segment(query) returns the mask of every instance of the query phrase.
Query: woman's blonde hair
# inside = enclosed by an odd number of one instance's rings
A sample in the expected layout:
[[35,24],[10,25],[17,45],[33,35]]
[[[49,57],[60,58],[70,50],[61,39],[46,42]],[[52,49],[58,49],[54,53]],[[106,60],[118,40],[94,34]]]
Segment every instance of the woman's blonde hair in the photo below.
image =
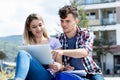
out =
[[[25,42],[25,44],[28,44],[26,45],[31,44],[35,44],[36,42],[36,41],[33,34],[31,34],[33,33],[29,31],[30,25],[31,22],[35,19],[42,21],[44,23],[43,19],[40,15],[33,13],[34,14],[30,14],[27,18],[25,22],[25,26],[23,34],[23,38]],[[47,32],[44,26],[43,31],[43,35],[44,37],[49,39],[48,33]]]

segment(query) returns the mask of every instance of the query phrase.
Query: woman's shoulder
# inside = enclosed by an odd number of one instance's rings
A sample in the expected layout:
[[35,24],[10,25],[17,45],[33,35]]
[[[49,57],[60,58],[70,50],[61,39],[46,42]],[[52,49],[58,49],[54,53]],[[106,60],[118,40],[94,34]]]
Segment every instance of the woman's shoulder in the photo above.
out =
[[50,37],[49,40],[52,41],[58,41],[58,39],[54,37]]
[[61,45],[58,39],[57,39],[53,37],[51,38],[49,38],[49,42],[50,46],[53,50],[56,49],[60,48],[61,46]]

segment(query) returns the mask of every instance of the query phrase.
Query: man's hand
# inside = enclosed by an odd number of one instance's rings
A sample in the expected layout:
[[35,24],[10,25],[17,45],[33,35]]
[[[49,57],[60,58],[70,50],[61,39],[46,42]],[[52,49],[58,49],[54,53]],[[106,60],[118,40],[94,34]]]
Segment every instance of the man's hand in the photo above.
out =
[[53,58],[54,57],[58,55],[62,56],[63,54],[63,50],[53,50],[51,53],[53,54]]
[[70,71],[74,70],[74,67],[70,66],[71,65],[67,65],[63,67],[65,68],[62,70],[66,71]]

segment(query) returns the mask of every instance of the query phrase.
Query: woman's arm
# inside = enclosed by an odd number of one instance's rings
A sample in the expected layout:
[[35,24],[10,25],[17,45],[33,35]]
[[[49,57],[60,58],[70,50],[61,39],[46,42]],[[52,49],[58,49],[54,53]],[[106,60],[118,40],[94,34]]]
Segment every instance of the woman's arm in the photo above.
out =
[[[56,55],[53,54],[53,55],[54,63],[49,65],[50,68],[54,70],[54,72],[57,72],[63,70],[62,60],[62,56],[58,54],[54,54]],[[58,49],[56,50],[58,50],[62,49],[60,48]]]

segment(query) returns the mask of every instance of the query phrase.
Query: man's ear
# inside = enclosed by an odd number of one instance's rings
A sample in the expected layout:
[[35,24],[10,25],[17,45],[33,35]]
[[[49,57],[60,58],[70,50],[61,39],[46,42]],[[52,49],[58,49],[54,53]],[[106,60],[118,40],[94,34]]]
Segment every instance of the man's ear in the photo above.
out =
[[79,19],[77,17],[76,19],[76,24],[78,24],[79,23]]

